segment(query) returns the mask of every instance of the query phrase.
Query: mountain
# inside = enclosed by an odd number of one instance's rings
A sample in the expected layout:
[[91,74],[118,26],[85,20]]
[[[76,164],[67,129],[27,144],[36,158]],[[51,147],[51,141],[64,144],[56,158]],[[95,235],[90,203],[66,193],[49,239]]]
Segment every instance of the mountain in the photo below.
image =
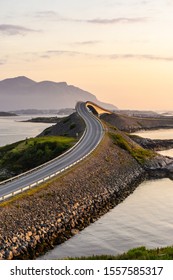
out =
[[117,108],[110,104],[104,103],[97,100],[96,96],[90,93],[72,85],[69,85],[65,82],[56,82],[48,81],[36,82],[24,76],[19,76],[21,77],[11,78],[0,81],[0,110],[7,111],[22,109],[53,109],[70,108],[74,108],[77,101],[92,101],[107,109],[114,110]]

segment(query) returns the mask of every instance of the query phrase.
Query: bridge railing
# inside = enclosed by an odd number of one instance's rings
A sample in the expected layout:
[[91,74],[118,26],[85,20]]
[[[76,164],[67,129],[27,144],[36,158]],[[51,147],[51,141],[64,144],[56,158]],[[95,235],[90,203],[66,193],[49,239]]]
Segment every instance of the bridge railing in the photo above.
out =
[[[91,154],[97,147],[100,143],[102,139],[101,137],[99,141],[94,148],[81,158],[76,161],[75,162],[56,172],[50,175],[29,185],[23,187],[13,192],[11,192],[2,196],[0,196],[0,202],[2,202],[16,195],[24,192],[46,182],[51,179],[63,172],[72,167],[78,163],[83,160]],[[82,141],[85,136],[85,135],[87,132],[87,125],[85,129],[85,130],[78,142],[72,147],[64,153],[61,155],[35,168],[23,173],[19,175],[6,180],[1,182],[0,185],[0,186],[24,176],[33,172],[57,160],[67,154],[77,146]],[[104,133],[104,129],[102,124],[100,120],[94,116],[93,115],[91,112],[90,114],[92,118],[96,118],[100,123],[101,124],[103,133]]]
[[91,151],[81,158],[75,162],[64,168],[59,171],[56,172],[44,178],[29,185],[21,188],[13,192],[11,192],[5,195],[0,197],[0,202],[2,202],[16,195],[24,192],[46,182],[51,179],[63,172],[64,172],[68,169],[69,169],[83,160],[91,154],[97,147],[100,143],[102,139],[100,139],[100,140],[97,144]]

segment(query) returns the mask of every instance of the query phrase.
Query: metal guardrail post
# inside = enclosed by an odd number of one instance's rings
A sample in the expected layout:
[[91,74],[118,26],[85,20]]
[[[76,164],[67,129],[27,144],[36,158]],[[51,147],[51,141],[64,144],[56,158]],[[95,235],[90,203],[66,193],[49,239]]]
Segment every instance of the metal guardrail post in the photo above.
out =
[[[22,188],[14,192],[8,194],[4,196],[0,197],[0,201],[4,201],[5,199],[9,197],[14,196],[19,193],[23,193],[23,192],[36,186],[44,182],[49,179],[54,177],[60,173],[66,170],[75,165],[84,159],[92,153],[97,147],[100,143],[102,139],[103,138],[101,138],[94,148],[87,154],[73,163],[68,166],[67,166],[61,170],[57,171],[57,172],[50,175],[36,182],[35,182],[28,186]],[[81,142],[85,135],[87,131],[87,125],[85,121],[86,126],[85,130],[82,136],[79,140],[74,146],[64,153],[56,158],[48,162],[43,164],[40,166],[26,172],[14,177],[9,179],[2,182],[0,182],[0,185],[10,182],[14,180],[32,172],[37,169],[49,164],[49,163],[54,161],[68,153],[73,149]],[[91,117],[97,119],[101,125],[103,133],[105,133],[105,131],[100,119],[90,113]]]

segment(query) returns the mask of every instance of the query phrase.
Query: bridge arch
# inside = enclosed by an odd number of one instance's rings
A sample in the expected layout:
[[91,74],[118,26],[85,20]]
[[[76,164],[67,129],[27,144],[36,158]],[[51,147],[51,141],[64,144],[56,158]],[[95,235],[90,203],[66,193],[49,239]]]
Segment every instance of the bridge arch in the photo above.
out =
[[108,114],[112,114],[112,112],[106,109],[105,109],[94,103],[89,101],[88,102],[87,100],[86,105],[91,112],[95,115],[99,117],[101,115],[106,113]]

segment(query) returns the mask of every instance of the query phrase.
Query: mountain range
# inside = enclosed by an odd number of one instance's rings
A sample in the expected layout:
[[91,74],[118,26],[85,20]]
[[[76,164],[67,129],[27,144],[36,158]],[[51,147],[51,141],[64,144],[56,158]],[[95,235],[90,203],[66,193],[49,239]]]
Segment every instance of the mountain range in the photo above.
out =
[[92,101],[107,109],[113,110],[118,109],[113,105],[101,102],[97,100],[96,96],[86,91],[72,85],[69,85],[65,82],[58,82],[46,81],[36,82],[24,76],[18,76],[20,77],[10,78],[0,81],[0,110],[5,111],[9,111],[21,109],[53,109],[70,108],[74,108],[77,101]]

